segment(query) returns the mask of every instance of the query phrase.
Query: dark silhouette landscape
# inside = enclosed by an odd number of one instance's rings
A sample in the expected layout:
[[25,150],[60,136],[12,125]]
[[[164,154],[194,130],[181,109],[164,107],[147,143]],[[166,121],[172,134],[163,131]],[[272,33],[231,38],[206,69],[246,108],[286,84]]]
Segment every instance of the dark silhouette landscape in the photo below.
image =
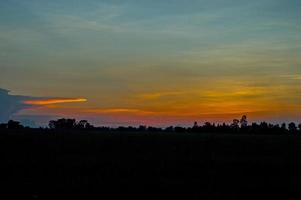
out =
[[241,120],[235,120],[229,125],[224,124],[220,125],[208,123],[199,126],[196,121],[192,127],[175,127],[159,128],[142,126],[138,127],[121,127],[117,128],[101,127],[95,127],[85,120],[77,121],[73,119],[61,119],[50,121],[48,128],[31,128],[22,126],[19,122],[13,121],[0,125],[0,146],[2,154],[0,167],[2,196],[29,198],[54,198],[55,194],[59,192],[69,198],[73,196],[88,197],[96,195],[100,197],[124,197],[148,199],[172,199],[176,198],[193,199],[252,199],[259,196],[263,198],[284,197],[298,195],[301,184],[301,161],[300,157],[301,149],[301,128],[294,123],[278,125],[264,123],[248,125],[245,116]]
[[51,199],[94,199],[185,200],[215,200],[219,199],[242,200],[301,199],[301,11],[301,0],[102,0],[0,0],[0,200],[11,199]]

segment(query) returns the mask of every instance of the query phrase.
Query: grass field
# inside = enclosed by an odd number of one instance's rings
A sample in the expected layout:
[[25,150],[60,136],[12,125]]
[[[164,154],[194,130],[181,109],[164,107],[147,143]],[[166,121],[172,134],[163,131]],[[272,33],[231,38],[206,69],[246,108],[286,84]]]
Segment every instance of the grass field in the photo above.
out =
[[20,131],[9,131],[0,134],[1,164],[0,163],[1,189],[2,195],[17,195],[35,198],[49,197],[55,192],[63,192],[67,194],[89,196],[96,192],[100,195],[108,195],[122,197],[129,196],[144,199],[171,199],[177,197],[189,199],[252,199],[260,197],[272,198],[277,197],[287,197],[291,195],[298,195],[301,187],[301,137],[285,135],[281,136],[212,134],[142,133],[82,131],[48,132],[36,130],[27,133]]

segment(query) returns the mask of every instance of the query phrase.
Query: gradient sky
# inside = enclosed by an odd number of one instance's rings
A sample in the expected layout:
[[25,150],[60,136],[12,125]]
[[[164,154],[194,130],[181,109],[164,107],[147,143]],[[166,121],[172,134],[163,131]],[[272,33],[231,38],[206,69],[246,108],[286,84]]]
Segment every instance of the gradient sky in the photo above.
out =
[[28,119],[40,124],[51,118],[62,117],[86,118],[99,125],[135,125],[139,124],[156,125],[179,125],[192,124],[194,120],[201,121],[228,122],[246,113],[251,121],[259,121],[264,120],[273,122],[288,121],[301,122],[301,0],[295,0],[176,0],[101,0],[51,0],[2,0],[0,4],[0,88],[10,90],[12,95],[23,95],[42,98],[45,102],[21,102],[27,105],[9,118]]

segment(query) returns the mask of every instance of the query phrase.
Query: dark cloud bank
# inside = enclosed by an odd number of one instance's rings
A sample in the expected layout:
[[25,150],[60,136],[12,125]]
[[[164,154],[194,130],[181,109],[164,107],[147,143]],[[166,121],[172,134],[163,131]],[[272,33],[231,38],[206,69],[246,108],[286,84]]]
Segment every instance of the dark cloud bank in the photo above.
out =
[[24,104],[23,102],[27,100],[31,100],[46,99],[42,97],[20,96],[22,95],[11,95],[9,90],[4,89],[0,88],[0,123],[2,123],[6,122],[11,119],[17,120],[22,122],[22,124],[28,126],[32,127],[36,127],[36,123],[37,119],[42,119],[47,120],[52,118],[52,116],[30,116],[16,115],[18,112],[24,109],[33,107],[33,105]]
[[[45,115],[33,115],[35,116],[27,115],[22,115],[18,114],[18,112],[24,109],[29,108],[41,106],[42,105],[38,105],[25,103],[23,103],[29,100],[32,101],[37,100],[41,100],[56,99],[58,98],[40,97],[24,96],[18,95],[14,95],[10,94],[10,91],[5,89],[0,88],[0,123],[4,123],[11,119],[20,121],[23,125],[33,127],[37,127],[37,124],[45,126],[48,121],[52,119],[56,118],[59,116]],[[68,99],[59,98],[57,99],[69,100],[71,99]]]
[[23,109],[31,107],[30,105],[25,105],[23,102],[23,101],[34,98],[32,97],[27,96],[13,95],[9,94],[10,91],[9,90],[1,89],[0,87],[0,122],[6,122],[13,117],[14,114]]

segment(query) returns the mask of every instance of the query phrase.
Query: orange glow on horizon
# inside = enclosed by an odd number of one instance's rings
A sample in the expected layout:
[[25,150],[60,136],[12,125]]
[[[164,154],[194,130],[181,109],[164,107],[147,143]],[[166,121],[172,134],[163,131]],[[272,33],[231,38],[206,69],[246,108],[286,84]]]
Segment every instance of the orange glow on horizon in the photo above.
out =
[[198,87],[186,89],[172,89],[168,90],[158,89],[151,91],[139,91],[127,94],[118,99],[119,95],[115,96],[111,94],[112,103],[105,98],[102,102],[100,97],[89,96],[89,99],[95,98],[89,104],[71,105],[66,103],[87,102],[86,98],[60,98],[28,100],[22,103],[33,106],[24,109],[17,114],[22,115],[44,115],[92,119],[102,121],[107,120],[118,123],[127,122],[136,123],[141,122],[149,124],[177,124],[181,122],[200,121],[225,122],[232,122],[232,119],[247,115],[250,120],[258,120],[270,119],[281,120],[285,118],[300,119],[301,106],[297,98],[293,98],[293,94],[300,94],[301,87],[297,86],[293,88],[285,86],[272,86],[274,85],[260,86],[246,85],[230,81],[226,81]]

